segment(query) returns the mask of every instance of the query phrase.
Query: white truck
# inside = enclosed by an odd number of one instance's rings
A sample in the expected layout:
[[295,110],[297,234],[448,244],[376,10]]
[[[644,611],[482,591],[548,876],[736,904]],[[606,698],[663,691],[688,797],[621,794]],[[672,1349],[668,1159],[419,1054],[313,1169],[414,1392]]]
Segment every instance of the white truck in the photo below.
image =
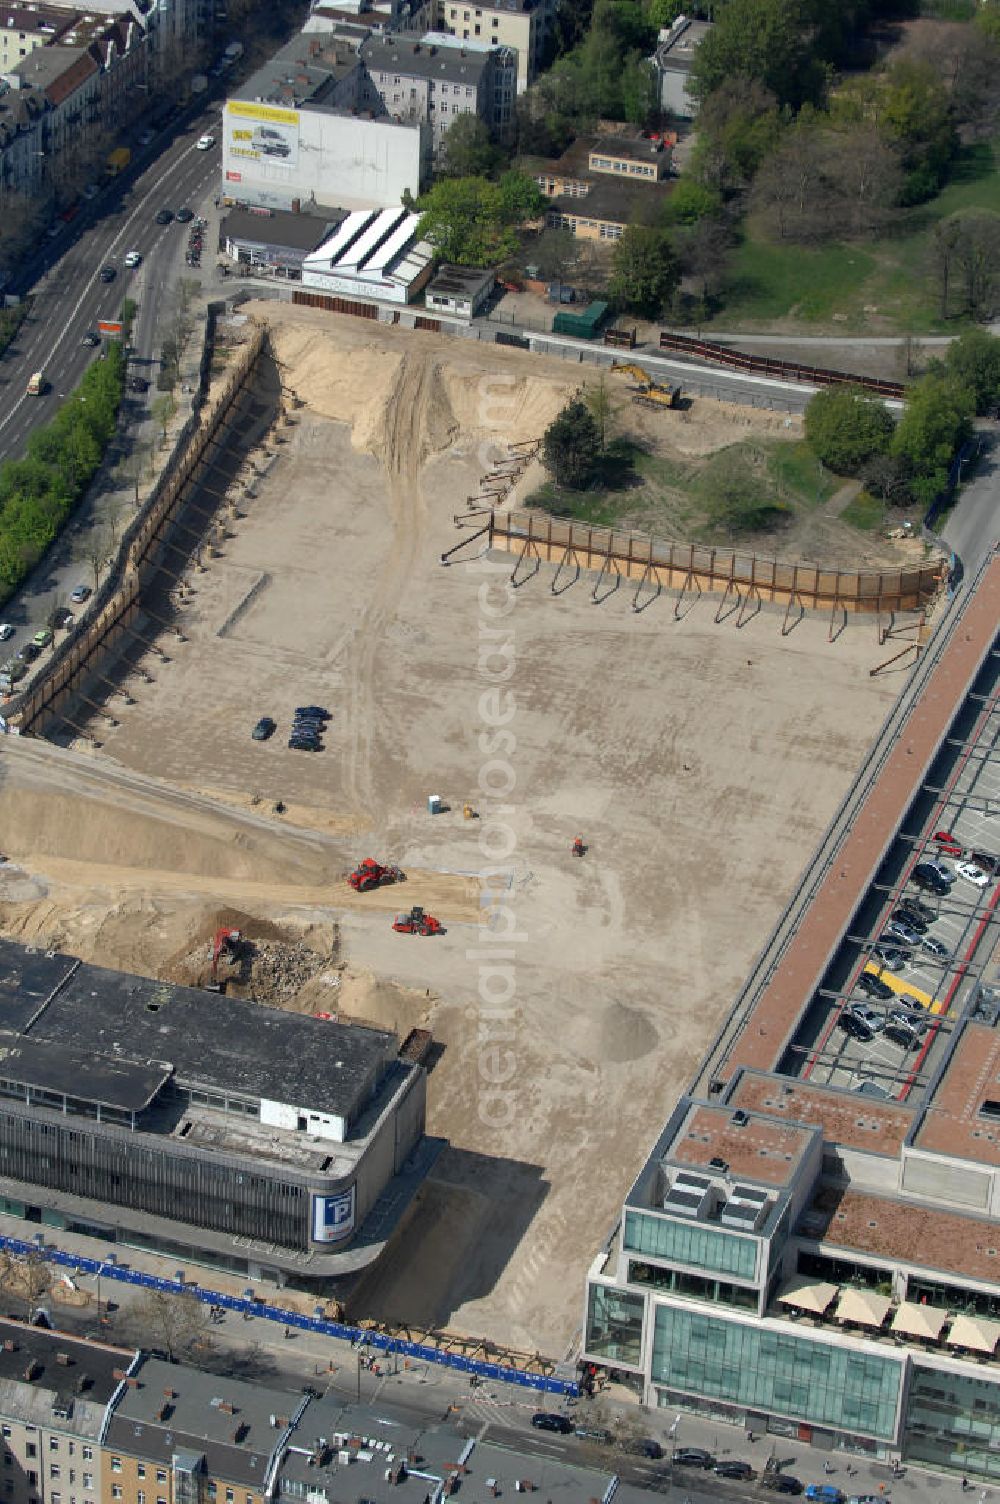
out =
[[43,394],[47,385],[44,373],[40,371],[32,374],[29,379],[27,386],[27,394],[37,396]]

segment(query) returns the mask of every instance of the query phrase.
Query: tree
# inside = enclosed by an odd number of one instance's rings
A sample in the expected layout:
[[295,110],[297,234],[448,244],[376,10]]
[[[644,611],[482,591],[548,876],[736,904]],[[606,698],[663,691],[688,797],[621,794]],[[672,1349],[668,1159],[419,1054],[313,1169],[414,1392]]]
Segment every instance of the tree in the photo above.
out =
[[543,280],[561,282],[565,277],[567,271],[576,258],[577,244],[572,231],[563,228],[545,230],[531,249],[530,257]]
[[597,427],[601,455],[606,454],[609,435],[614,424],[617,406],[607,383],[606,375],[602,372],[596,383],[586,385],[583,390],[583,400]]
[[544,209],[545,199],[531,179],[520,173],[509,172],[496,183],[480,177],[441,179],[419,201],[420,218],[419,233],[431,242],[441,259],[463,265],[482,267],[499,264],[514,254],[518,246],[516,227],[526,219],[537,218]]
[[781,129],[776,96],[758,80],[740,75],[726,79],[703,100],[699,111],[697,140],[692,160],[692,174],[717,194],[726,194],[751,180],[778,140]]
[[700,300],[705,309],[718,294],[723,284],[732,238],[728,223],[716,218],[702,218],[688,228],[678,240],[678,247],[683,273],[698,287]]
[[1000,339],[980,328],[969,328],[948,346],[944,361],[945,370],[958,382],[973,394],[976,413],[985,413],[1000,400]]
[[721,195],[693,177],[683,175],[665,205],[664,217],[667,224],[693,225],[697,222],[717,215],[721,208]]
[[887,452],[894,432],[894,421],[883,403],[869,396],[860,388],[842,387],[821,390],[810,400],[805,413],[805,435],[816,457],[838,474],[855,475],[862,464],[873,456]]
[[690,88],[696,98],[703,99],[729,79],[740,77],[757,80],[774,94],[779,104],[797,109],[807,101],[819,102],[826,89],[826,72],[822,55],[816,50],[810,0],[728,0],[694,56]]
[[444,134],[441,149],[440,169],[450,177],[488,176],[497,166],[502,154],[492,141],[485,121],[476,114],[469,112],[457,117]]
[[601,435],[597,422],[581,399],[572,399],[550,424],[543,437],[542,450],[545,463],[559,486],[577,490],[584,488],[593,476],[599,462],[601,453]]
[[645,226],[630,225],[615,246],[612,275],[609,282],[609,292],[616,303],[623,308],[650,319],[658,317],[676,289],[680,276],[679,264],[668,236],[664,231]]
[[956,452],[969,436],[975,405],[975,395],[950,375],[930,372],[908,389],[906,408],[893,435],[890,452],[910,468],[912,492],[923,505],[929,505],[946,486],[949,467]]
[[174,1294],[150,1289],[134,1306],[126,1319],[130,1327],[134,1325],[145,1345],[160,1348],[166,1352],[170,1362],[190,1357],[192,1351],[205,1344],[210,1322],[208,1308],[191,1293]]
[[156,423],[160,426],[161,434],[161,445],[166,443],[169,424],[176,411],[176,402],[171,392],[165,392],[157,396],[150,405],[150,413]]

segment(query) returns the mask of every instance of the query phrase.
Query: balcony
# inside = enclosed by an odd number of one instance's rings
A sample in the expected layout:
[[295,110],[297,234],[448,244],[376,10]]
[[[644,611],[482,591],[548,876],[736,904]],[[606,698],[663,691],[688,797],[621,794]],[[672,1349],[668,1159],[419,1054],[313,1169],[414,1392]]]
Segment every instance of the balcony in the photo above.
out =
[[849,1332],[896,1347],[907,1347],[991,1366],[998,1364],[997,1346],[1000,1341],[1000,1322],[977,1312],[970,1300],[966,1310],[949,1309],[927,1303],[925,1298],[896,1300],[860,1284],[841,1285],[798,1275],[785,1284],[768,1316],[821,1330]]

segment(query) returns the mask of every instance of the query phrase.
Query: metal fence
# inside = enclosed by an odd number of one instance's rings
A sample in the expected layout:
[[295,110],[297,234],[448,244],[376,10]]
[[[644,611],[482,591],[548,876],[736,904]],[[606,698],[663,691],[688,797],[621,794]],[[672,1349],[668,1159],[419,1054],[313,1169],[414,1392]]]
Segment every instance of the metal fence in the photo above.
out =
[[113,1260],[99,1261],[64,1252],[41,1241],[27,1242],[0,1234],[0,1247],[14,1255],[40,1257],[61,1268],[162,1293],[192,1296],[201,1302],[292,1329],[316,1333],[395,1355],[448,1368],[483,1379],[504,1381],[529,1390],[577,1398],[580,1389],[576,1382],[535,1374],[506,1364],[468,1358],[460,1354],[316,1316],[310,1317],[254,1298],[248,1293],[239,1298],[178,1278],[172,1280],[147,1274]]
[[684,354],[748,374],[798,381],[821,387],[844,385],[857,386],[889,399],[900,400],[905,396],[905,387],[900,383],[808,365],[764,355],[753,355],[728,346],[662,330],[659,337],[660,350]]

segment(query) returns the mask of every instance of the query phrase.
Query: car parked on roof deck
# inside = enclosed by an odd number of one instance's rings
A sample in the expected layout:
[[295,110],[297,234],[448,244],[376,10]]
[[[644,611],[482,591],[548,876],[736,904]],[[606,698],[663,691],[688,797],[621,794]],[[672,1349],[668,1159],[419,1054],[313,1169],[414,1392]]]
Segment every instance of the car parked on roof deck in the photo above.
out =
[[951,832],[940,830],[934,833],[933,840],[948,854],[955,854],[960,855],[963,849],[961,844]]
[[967,854],[968,858],[988,873],[995,875],[1000,874],[1000,855],[976,849],[970,849]]
[[952,953],[941,941],[929,935],[920,935],[921,946],[927,951],[939,959],[944,960],[951,959]]
[[912,958],[912,952],[901,946],[889,944],[879,944],[872,947],[872,954],[892,971],[904,969]]
[[907,926],[911,929],[921,934],[928,928],[928,921],[905,905],[899,905],[892,913],[891,918]]
[[963,879],[977,887],[983,888],[989,885],[990,875],[974,863],[967,861],[960,861],[955,863],[955,870]]
[[918,920],[929,926],[939,917],[937,912],[914,895],[907,893],[902,898],[896,910],[903,917],[909,916],[909,920],[916,928]]
[[857,988],[868,996],[883,1001],[890,1001],[895,995],[893,989],[884,981],[870,972],[864,971],[858,977],[856,983]]
[[892,919],[886,926],[884,935],[900,941],[909,946],[915,946],[920,942],[921,933],[902,920]]
[[940,897],[946,896],[949,890],[949,885],[935,864],[929,863],[920,863],[915,867],[911,876],[912,882],[917,886]]
[[851,1037],[863,1042],[870,1042],[874,1037],[874,1032],[865,1021],[857,1015],[848,1007],[842,1010],[836,1021],[838,1027]]

